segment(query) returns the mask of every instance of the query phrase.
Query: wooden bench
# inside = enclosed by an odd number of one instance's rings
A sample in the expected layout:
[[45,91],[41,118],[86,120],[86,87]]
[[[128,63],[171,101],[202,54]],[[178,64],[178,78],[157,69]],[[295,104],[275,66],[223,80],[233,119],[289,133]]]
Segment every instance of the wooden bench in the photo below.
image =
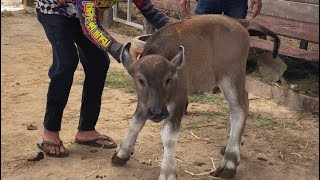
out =
[[[296,48],[284,45],[284,43],[281,43],[279,53],[280,54],[296,58],[304,59],[310,61],[319,62],[319,52],[312,52],[307,50],[308,42],[319,44],[319,0],[262,0],[263,6],[260,14],[253,20],[275,32],[279,35],[300,40],[300,47],[296,47]],[[152,0],[156,7],[170,10],[180,12],[179,5],[179,0]],[[251,46],[257,48],[271,51],[273,46],[273,42],[266,40],[252,37]],[[195,0],[191,0],[191,7],[193,13],[197,3]],[[248,13],[247,19],[252,18],[251,13]]]
[[[308,61],[319,62],[319,52],[307,51],[308,42],[319,44],[319,0],[262,0],[263,4],[261,12],[253,21],[265,26],[279,35],[300,40],[300,47],[293,47],[287,46],[283,43],[280,44],[279,54],[297,58],[304,59]],[[179,0],[152,0],[155,6],[159,8],[180,12]],[[253,37],[251,41],[251,46],[257,48],[271,51],[273,47],[273,42],[263,39],[255,38]],[[107,11],[99,10],[99,16],[102,17],[103,24],[112,25],[112,10]],[[154,30],[148,23],[144,23],[145,32],[151,33]],[[34,6],[33,0],[22,0],[22,3],[26,6]],[[194,12],[196,5],[196,0],[191,0],[191,4],[192,12]],[[249,13],[247,19],[251,18],[251,13]]]
[[[265,26],[279,35],[299,40],[300,42],[300,47],[294,47],[288,46],[283,43],[282,42],[279,51],[280,54],[292,57],[303,59],[309,61],[319,62],[319,52],[313,52],[307,50],[308,46],[308,41],[319,45],[319,0],[263,0],[263,7],[261,12],[253,21]],[[253,48],[254,47],[267,50],[272,50],[273,43],[267,40],[252,38],[251,44]],[[251,13],[249,13],[247,18],[251,18]]]

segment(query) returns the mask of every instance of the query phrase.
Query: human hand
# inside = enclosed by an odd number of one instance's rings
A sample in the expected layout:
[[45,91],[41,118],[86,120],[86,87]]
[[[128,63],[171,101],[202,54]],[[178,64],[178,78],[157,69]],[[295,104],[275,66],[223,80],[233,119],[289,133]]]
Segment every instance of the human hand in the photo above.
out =
[[66,0],[55,0],[57,1],[57,5],[60,7],[65,6],[67,6],[66,2],[64,1]]
[[262,0],[250,0],[249,11],[253,13],[252,19],[253,18],[254,18],[260,13],[262,6]]
[[130,51],[130,54],[133,62],[137,61],[138,59],[139,61],[140,56],[143,52],[144,49],[142,48],[135,48],[131,47],[129,51]]
[[180,0],[181,12],[183,17],[186,17],[191,16],[190,10],[191,10],[190,4],[190,0]]

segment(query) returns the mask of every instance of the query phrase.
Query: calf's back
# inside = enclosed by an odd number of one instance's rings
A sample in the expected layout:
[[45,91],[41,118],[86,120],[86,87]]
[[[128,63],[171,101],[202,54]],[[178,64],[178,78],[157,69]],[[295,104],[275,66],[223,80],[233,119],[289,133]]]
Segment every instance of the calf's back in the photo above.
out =
[[245,68],[250,46],[250,41],[248,31],[239,23],[232,19],[222,15],[199,15],[174,24],[169,25],[152,34],[146,43],[144,52],[142,56],[150,54],[159,54],[169,60],[171,60],[179,51],[179,46],[183,46],[185,50],[185,59],[182,69],[184,72],[188,93],[206,92],[211,90],[222,78],[226,77],[231,78],[235,75],[241,74],[245,75]]

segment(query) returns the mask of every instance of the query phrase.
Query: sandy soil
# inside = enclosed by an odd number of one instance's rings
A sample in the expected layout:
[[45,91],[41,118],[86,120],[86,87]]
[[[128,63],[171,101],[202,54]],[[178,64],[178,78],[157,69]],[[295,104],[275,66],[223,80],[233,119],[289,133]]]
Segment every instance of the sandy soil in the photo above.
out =
[[[114,150],[95,149],[77,145],[72,142],[75,134],[78,121],[82,87],[83,72],[80,65],[75,75],[75,80],[64,115],[61,136],[66,146],[71,153],[69,157],[62,159],[56,159],[48,157],[36,162],[29,162],[25,159],[37,152],[36,144],[42,132],[42,123],[45,107],[46,93],[49,80],[47,74],[51,61],[51,48],[42,28],[34,14],[16,13],[12,15],[2,15],[1,20],[1,175],[2,179],[95,179],[99,177],[110,180],[136,180],[141,179],[146,180],[157,179],[162,153],[162,145],[159,134],[161,125],[148,122],[139,136],[135,153],[127,164],[123,167],[111,167],[110,160]],[[319,179],[319,138],[319,116],[295,111],[277,105],[271,101],[250,95],[250,116],[243,136],[242,155],[242,160],[238,168],[236,179],[245,180],[314,180]],[[219,149],[227,143],[229,124],[224,120],[227,115],[226,109],[216,104],[201,104],[193,103],[189,106],[188,115],[184,117],[177,148],[178,179],[214,179],[206,175],[191,175],[188,171],[196,174],[210,171],[213,166],[210,158],[217,167],[222,157],[219,153]],[[101,132],[111,136],[119,143],[127,129],[129,120],[135,109],[136,97],[134,93],[127,93],[120,89],[106,88],[103,95],[103,103],[97,129]],[[121,66],[113,60],[110,70],[123,70]],[[37,130],[26,130],[29,123],[38,126]],[[119,39],[126,40],[118,35],[114,36]],[[201,138],[195,138],[192,133]]]

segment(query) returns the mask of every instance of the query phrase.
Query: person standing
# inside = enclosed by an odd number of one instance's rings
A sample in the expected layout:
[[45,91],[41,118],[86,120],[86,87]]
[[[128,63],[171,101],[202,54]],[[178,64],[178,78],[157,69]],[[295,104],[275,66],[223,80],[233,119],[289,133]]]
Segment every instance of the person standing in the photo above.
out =
[[[248,7],[248,0],[197,0],[197,4],[195,12],[195,14],[199,15],[202,14],[223,14],[234,18],[238,18],[245,19],[247,15]],[[253,13],[253,18],[254,18],[260,13],[262,6],[262,0],[250,0],[249,11]],[[190,0],[181,0],[180,3],[182,14],[185,16],[190,16],[190,10],[191,12],[190,4]]]
[[[85,76],[83,87],[81,106],[78,130],[75,136],[75,142],[79,144],[107,148],[114,148],[118,146],[109,136],[103,135],[96,131],[95,127],[99,116],[101,104],[101,98],[110,61],[108,53],[116,59],[120,64],[120,55],[123,44],[118,42],[106,31],[101,27],[97,13],[97,8],[110,8],[118,1],[114,0],[76,0],[72,1],[58,0],[36,0],[36,8],[38,21],[42,24],[47,37],[52,46],[53,61],[48,73],[50,80],[47,96],[46,110],[43,123],[44,129],[41,142],[36,145],[49,156],[58,157],[64,157],[68,154],[60,138],[59,133],[64,109],[67,103],[73,80],[74,73],[80,60],[84,70]],[[150,0],[132,0],[148,21],[157,29],[162,27],[171,22],[169,17],[154,8]],[[133,59],[137,59],[138,55],[141,53],[141,49],[135,49],[131,48],[130,53]]]

